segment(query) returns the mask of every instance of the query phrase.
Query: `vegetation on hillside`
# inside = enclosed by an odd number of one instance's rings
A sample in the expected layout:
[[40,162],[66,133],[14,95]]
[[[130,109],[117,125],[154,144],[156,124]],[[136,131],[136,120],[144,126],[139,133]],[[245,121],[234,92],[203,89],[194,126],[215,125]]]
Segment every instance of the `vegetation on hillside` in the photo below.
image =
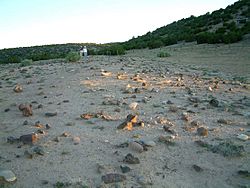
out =
[[244,35],[250,33],[250,0],[239,0],[239,1],[229,6],[224,9],[220,9],[211,13],[207,13],[198,17],[192,16],[188,18],[177,21],[163,27],[159,28],[154,31],[122,43],[99,44],[60,44],[29,47],[6,49],[0,50],[0,63],[18,63],[28,59],[32,61],[53,59],[60,58],[66,58],[70,52],[79,52],[80,46],[88,45],[88,54],[93,55],[124,55],[126,50],[147,48],[151,49],[178,43],[180,41],[184,41],[188,42],[197,41],[198,44],[204,43],[208,43],[212,44],[217,43],[233,43],[241,40]]
[[225,8],[227,9],[222,9],[196,17],[194,16],[174,22],[166,26],[159,28],[154,31],[130,40],[122,44],[126,50],[147,48],[151,49],[169,45],[175,44],[179,41],[184,41],[188,42],[197,41],[198,44],[203,43],[208,43],[212,44],[217,43],[233,43],[241,40],[244,34],[250,33],[250,9],[249,11],[250,4],[250,0],[241,0],[231,5]]

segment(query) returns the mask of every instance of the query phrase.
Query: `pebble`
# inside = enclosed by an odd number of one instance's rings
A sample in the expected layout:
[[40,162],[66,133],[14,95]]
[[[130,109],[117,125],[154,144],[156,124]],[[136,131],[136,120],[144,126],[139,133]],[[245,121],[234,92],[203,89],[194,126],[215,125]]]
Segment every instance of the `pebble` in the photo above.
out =
[[8,108],[3,111],[5,112],[9,112],[11,110]]
[[244,134],[241,134],[237,136],[237,138],[243,141],[247,141],[249,138],[249,136]]
[[194,165],[192,166],[195,171],[198,172],[202,172],[203,170],[200,166],[196,165]]
[[222,119],[218,119],[217,122],[221,124],[226,124],[227,125],[232,124],[232,121],[230,120]]
[[140,163],[139,158],[135,157],[131,154],[130,153],[126,155],[123,161],[124,162],[125,162],[129,164],[139,164]]
[[200,136],[208,136],[208,129],[204,127],[199,127],[197,130],[197,134]]
[[40,145],[36,146],[35,146],[32,148],[33,152],[39,155],[44,155],[45,153],[44,147]]
[[73,122],[69,122],[64,125],[68,126],[74,126],[76,124]]
[[47,124],[45,125],[46,129],[50,129],[51,127],[51,125],[49,124]]
[[78,145],[80,142],[80,137],[75,136],[74,138],[73,136],[73,141],[74,145]]
[[44,116],[48,117],[52,117],[57,115],[57,112],[48,112],[44,114],[46,115]]
[[21,85],[17,84],[14,88],[13,90],[17,93],[19,93],[23,91],[23,89]]
[[103,175],[102,177],[102,181],[107,184],[111,183],[122,182],[126,180],[126,176],[121,174],[114,173],[110,173],[110,174]]
[[42,104],[41,104],[39,104],[37,108],[39,109],[44,107],[43,106]]
[[20,136],[19,140],[22,142],[24,143],[22,144],[32,144],[38,140],[38,138],[37,134],[33,133],[29,134]]
[[120,166],[122,173],[126,173],[131,171],[131,169],[127,166],[122,165]]
[[26,119],[23,123],[23,125],[28,125],[28,121]]
[[219,107],[219,101],[216,99],[211,99],[209,102],[210,105],[214,107]]
[[148,141],[144,141],[142,142],[146,145],[145,146],[153,147],[157,145],[156,144],[154,141],[149,140]]
[[7,182],[13,182],[17,179],[15,175],[11,170],[0,168],[0,179],[2,179]]
[[129,107],[130,109],[135,110],[137,108],[138,104],[137,102],[134,102],[130,104]]
[[137,142],[133,141],[134,142],[130,142],[128,146],[131,150],[135,151],[140,153],[144,151],[144,149],[142,145]]

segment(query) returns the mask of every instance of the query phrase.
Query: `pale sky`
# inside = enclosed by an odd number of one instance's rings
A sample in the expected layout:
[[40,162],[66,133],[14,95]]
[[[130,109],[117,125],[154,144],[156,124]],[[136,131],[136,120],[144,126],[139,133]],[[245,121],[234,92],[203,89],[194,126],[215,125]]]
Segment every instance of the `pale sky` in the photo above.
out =
[[81,43],[90,42],[97,43],[120,42],[126,41],[130,39],[134,36],[136,37],[183,18],[186,18],[192,15],[197,16],[222,8],[232,4],[238,0],[0,0],[0,49],[7,48],[50,44],[73,43]]

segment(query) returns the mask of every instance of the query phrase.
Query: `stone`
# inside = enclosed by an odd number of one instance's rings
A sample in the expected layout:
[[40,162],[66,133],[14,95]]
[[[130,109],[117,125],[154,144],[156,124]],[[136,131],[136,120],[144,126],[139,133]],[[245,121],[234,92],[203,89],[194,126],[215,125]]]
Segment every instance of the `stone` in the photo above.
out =
[[123,161],[124,162],[125,162],[129,164],[139,164],[140,163],[139,158],[135,157],[131,154],[130,153],[126,155]]
[[68,126],[74,126],[76,124],[73,122],[69,122],[64,125]]
[[135,110],[137,108],[138,104],[137,102],[134,102],[130,104],[129,107],[131,110]]
[[156,143],[153,141],[149,140],[147,141],[143,141],[143,143],[145,146],[152,147],[156,146]]
[[126,176],[121,174],[114,173],[110,173],[110,174],[103,175],[102,177],[102,181],[106,184],[113,183],[122,182],[126,180]]
[[37,146],[35,146],[32,148],[33,152],[39,155],[44,155],[45,154],[45,150],[43,146],[39,145]]
[[171,146],[175,145],[174,138],[176,137],[172,135],[168,136],[160,136],[158,140],[160,140],[158,141],[164,143],[168,145],[173,145]]
[[14,173],[10,170],[2,168],[0,168],[0,179],[4,179],[3,180],[10,183],[16,181],[17,178],[16,177]]
[[192,166],[195,171],[198,172],[202,172],[203,170],[200,166],[196,165],[194,165]]
[[197,130],[197,134],[200,136],[208,136],[208,129],[204,127],[199,127]]
[[43,106],[42,104],[41,104],[39,104],[37,108],[39,109],[44,107]]
[[75,136],[74,138],[73,136],[73,141],[74,145],[78,145],[80,142],[80,137]]
[[122,173],[126,173],[131,171],[131,169],[127,166],[121,165],[120,168],[122,172]]
[[19,93],[23,91],[23,89],[21,85],[19,84],[17,84],[14,88],[14,90],[13,88],[14,92]]
[[174,113],[178,111],[180,109],[176,106],[173,106],[173,105],[169,107],[169,111],[171,112],[175,112]]
[[50,117],[57,116],[57,112],[46,112],[45,115],[46,117]]
[[193,127],[197,127],[203,124],[201,122],[197,120],[194,120],[189,124]]
[[136,115],[129,114],[127,117],[128,118],[124,121],[126,122],[121,123],[117,128],[118,129],[128,130],[132,130],[133,126],[134,125],[138,122],[137,121],[138,116]]
[[20,104],[19,106],[19,110],[22,111],[23,115],[24,116],[28,117],[33,115],[32,109],[32,105],[30,104]]
[[51,125],[50,124],[46,124],[45,127],[47,130],[51,128]]
[[219,101],[216,99],[211,99],[209,102],[210,105],[214,107],[219,107]]
[[37,134],[33,133],[29,134],[20,136],[19,140],[24,144],[31,144],[35,143],[38,139],[38,138]]
[[244,134],[241,134],[237,136],[237,138],[243,141],[247,141],[249,138],[249,136]]
[[144,151],[144,148],[143,147],[140,143],[133,141],[129,143],[128,147],[132,150],[140,153]]
[[28,121],[26,119],[23,123],[23,125],[28,125]]
[[227,125],[232,124],[232,121],[230,120],[222,119],[218,119],[217,122],[221,124],[226,124]]
[[5,112],[9,112],[11,110],[8,108],[3,111]]

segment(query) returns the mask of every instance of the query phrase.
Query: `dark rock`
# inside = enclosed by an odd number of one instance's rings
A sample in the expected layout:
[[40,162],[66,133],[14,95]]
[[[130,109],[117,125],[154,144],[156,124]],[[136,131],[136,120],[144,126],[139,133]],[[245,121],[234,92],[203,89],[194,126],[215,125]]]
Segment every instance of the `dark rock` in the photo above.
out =
[[46,115],[44,116],[48,117],[52,117],[57,115],[57,112],[48,112],[44,114]]
[[129,164],[139,164],[140,163],[139,158],[135,157],[131,154],[130,153],[126,155],[123,161],[124,162],[125,162]]
[[28,125],[29,122],[26,120],[23,122],[23,125]]
[[122,173],[126,173],[131,171],[131,169],[127,166],[120,165],[122,166],[120,166]]
[[200,136],[208,136],[208,129],[204,127],[199,127],[197,130],[197,134]]
[[38,138],[37,134],[33,133],[31,134],[29,134],[20,136],[19,140],[22,142],[24,143],[22,144],[32,144],[38,140]]
[[238,173],[239,175],[246,178],[250,178],[250,172],[247,170],[239,170]]
[[113,173],[109,173],[111,174],[107,174],[103,176],[102,177],[102,181],[105,181],[103,182],[107,184],[111,183],[122,182],[125,180],[126,180],[126,176],[119,174]]
[[38,146],[34,146],[33,149],[34,153],[38,154],[39,155],[44,155],[45,153],[44,147],[39,145]]
[[211,99],[209,102],[210,105],[214,107],[219,107],[219,101],[216,99]]
[[224,119],[220,119],[216,121],[221,124],[225,124],[228,125],[233,123],[231,122],[233,121]]
[[44,107],[43,106],[42,104],[41,104],[39,104],[37,108],[39,109]]
[[45,125],[46,129],[50,129],[52,127],[48,124]]
[[194,165],[192,166],[195,171],[198,172],[202,172],[203,170],[200,166],[196,165]]
[[5,112],[9,112],[11,110],[8,108],[3,111]]
[[63,100],[63,103],[69,103],[69,100]]

